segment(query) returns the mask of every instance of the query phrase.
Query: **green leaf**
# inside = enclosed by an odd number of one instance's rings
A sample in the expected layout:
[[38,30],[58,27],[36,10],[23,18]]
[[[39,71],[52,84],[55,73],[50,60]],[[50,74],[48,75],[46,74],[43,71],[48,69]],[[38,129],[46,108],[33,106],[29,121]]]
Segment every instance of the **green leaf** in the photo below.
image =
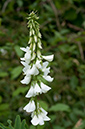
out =
[[45,102],[41,100],[39,102],[41,107],[46,110],[48,109],[48,104]]
[[20,48],[20,46],[16,45],[14,48],[17,55],[20,57],[23,55],[23,52]]
[[71,8],[65,12],[65,17],[67,20],[71,20],[71,21],[76,19],[77,18],[77,14],[75,9]]
[[69,106],[65,104],[59,103],[60,104],[56,104],[52,106],[49,110],[50,111],[55,111],[53,112],[58,111],[68,111],[66,112],[70,111],[70,110]]
[[9,122],[9,127],[10,129],[14,129],[12,126],[12,121],[11,120],[7,120],[8,124]]
[[4,126],[1,122],[0,125],[1,129],[9,129],[11,128]]
[[63,127],[54,125],[53,128],[54,129],[66,129]]
[[1,111],[5,110],[9,108],[9,104],[5,103],[4,104],[0,104],[0,111]]
[[8,73],[6,72],[0,72],[0,77],[4,77],[8,76]]
[[17,96],[18,94],[26,92],[28,89],[28,87],[19,87],[18,89],[13,92],[13,96]]
[[21,120],[19,115],[18,114],[15,120],[14,129],[21,129]]
[[70,82],[70,86],[73,88],[71,89],[75,89],[78,85],[78,78],[76,76],[72,76]]
[[30,127],[30,129],[36,129],[36,126],[35,128],[32,124]]
[[21,129],[27,129],[25,127],[26,121],[24,119],[21,124]]
[[11,79],[15,79],[21,74],[22,70],[22,66],[18,66],[14,68],[11,73]]

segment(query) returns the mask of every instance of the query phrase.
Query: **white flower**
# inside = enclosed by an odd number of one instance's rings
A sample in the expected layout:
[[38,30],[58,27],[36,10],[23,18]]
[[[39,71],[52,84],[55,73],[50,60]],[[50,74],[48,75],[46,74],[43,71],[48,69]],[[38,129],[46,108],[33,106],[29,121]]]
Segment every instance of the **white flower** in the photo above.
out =
[[37,59],[36,64],[35,64],[38,69],[41,69],[42,67],[40,63],[41,63],[41,61]]
[[44,93],[45,93],[51,89],[50,87],[41,82],[40,84],[41,88],[41,92]]
[[41,69],[44,73],[44,77],[45,76],[49,75],[47,74],[50,73],[50,67],[46,68],[48,66],[48,62],[46,62],[48,61],[44,62]]
[[31,75],[35,75],[34,76],[39,74],[39,73],[38,69],[37,69],[35,64],[33,64],[32,68],[28,69],[30,68],[27,69],[26,74],[27,76]]
[[34,114],[33,120],[32,118],[31,123],[35,126],[39,124],[39,119],[36,114],[35,116]]
[[50,62],[53,60],[54,56],[55,55],[51,55],[47,56],[43,56],[41,57]]
[[53,78],[49,76],[43,76],[44,79],[50,82],[54,81],[53,80]]
[[26,52],[24,57],[19,59],[23,60],[21,61],[24,61],[29,64],[31,60],[31,52]]
[[30,80],[31,80],[31,76],[25,76],[23,80],[19,81],[23,84],[29,84]]
[[32,118],[31,123],[35,126],[39,124],[39,125],[43,125],[44,123],[44,121],[49,121],[51,119],[47,116],[47,112],[42,108],[39,108],[37,114],[37,116],[35,112],[33,112],[31,116]]
[[22,51],[31,53],[31,51],[29,47],[27,46],[26,48],[22,47],[20,48]]
[[29,90],[25,97],[29,98],[37,95],[42,92],[41,91],[41,90],[37,83],[35,84],[33,84]]
[[23,109],[27,111],[25,112],[32,112],[36,109],[35,104],[35,102],[33,100],[29,102]]

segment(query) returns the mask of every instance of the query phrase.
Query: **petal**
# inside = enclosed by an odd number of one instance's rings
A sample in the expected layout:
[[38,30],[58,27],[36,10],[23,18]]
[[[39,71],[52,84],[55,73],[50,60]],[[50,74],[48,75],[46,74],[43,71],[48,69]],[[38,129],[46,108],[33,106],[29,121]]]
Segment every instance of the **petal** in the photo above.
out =
[[23,80],[19,81],[23,84],[29,84],[30,80],[31,80],[31,76],[25,76]]
[[27,111],[25,112],[33,112],[35,109],[35,102],[34,101],[30,101],[23,109]]
[[47,56],[43,56],[41,57],[50,62],[53,60],[54,56],[55,55],[51,55]]
[[34,92],[37,96],[39,92],[40,94],[41,92],[41,90],[37,83],[36,84],[34,88]]
[[50,82],[54,81],[52,80],[54,79],[49,76],[43,76],[44,79]]
[[44,123],[43,117],[41,116],[41,112],[38,116],[39,120],[39,125],[43,125]]
[[47,68],[43,70],[42,68],[43,73],[44,71],[44,76],[45,76],[49,75],[47,74],[50,73],[50,67]]
[[31,54],[28,52],[26,52],[25,57],[25,59],[31,59]]
[[22,61],[21,60],[21,64],[25,65],[23,66],[28,66],[28,64],[26,62]]
[[26,48],[22,47],[20,47],[21,50],[25,52],[26,52]]
[[49,121],[51,119],[47,116],[46,115],[46,114],[42,112],[41,111],[41,115],[44,121]]
[[37,59],[35,66],[36,64],[36,66],[39,70],[41,67],[40,61],[41,62],[42,61],[38,60]]
[[24,58],[19,58],[24,61],[26,59]]
[[43,116],[44,121],[49,121],[51,119],[49,117],[45,115],[44,118]]
[[46,115],[49,113],[47,112],[42,108],[39,109]]
[[31,70],[30,69],[30,74],[33,75],[38,75],[39,73],[39,72],[35,65],[34,64]]
[[48,66],[49,62],[45,61],[43,64],[43,68],[46,68]]
[[25,97],[28,98],[32,97],[33,95],[34,97],[33,87],[32,85]]
[[35,126],[39,124],[39,118],[35,115],[31,121],[31,123]]
[[51,89],[50,87],[41,82],[41,89],[43,93],[45,93]]

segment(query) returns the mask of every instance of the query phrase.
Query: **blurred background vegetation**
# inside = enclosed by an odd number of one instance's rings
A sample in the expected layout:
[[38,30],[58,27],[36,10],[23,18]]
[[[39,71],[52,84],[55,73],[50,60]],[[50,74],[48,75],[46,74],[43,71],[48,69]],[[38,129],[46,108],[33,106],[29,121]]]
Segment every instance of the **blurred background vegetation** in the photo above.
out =
[[23,85],[19,82],[23,77],[22,70],[22,66],[20,63],[20,57],[22,57],[24,53],[19,48],[27,46],[28,39],[28,35],[27,22],[26,18],[28,13],[30,13],[32,10],[37,11],[38,16],[40,17],[39,22],[40,26],[40,30],[42,34],[42,40],[43,48],[42,53],[51,54],[53,53],[55,56],[54,61],[50,64],[52,69],[51,70],[51,76],[54,77],[54,81],[49,84],[52,88],[52,89],[48,94],[42,95],[38,98],[43,108],[49,112],[49,117],[51,117],[51,121],[46,123],[44,126],[39,127],[39,129],[74,129],[72,128],[81,129],[85,129],[85,0],[27,0],[0,0],[0,122],[7,124],[7,119],[11,119],[14,122],[16,115],[20,115],[21,119],[25,118],[30,129],[35,129],[30,123],[30,115],[23,111],[23,107],[27,104],[29,100],[24,97],[28,90],[28,85]]

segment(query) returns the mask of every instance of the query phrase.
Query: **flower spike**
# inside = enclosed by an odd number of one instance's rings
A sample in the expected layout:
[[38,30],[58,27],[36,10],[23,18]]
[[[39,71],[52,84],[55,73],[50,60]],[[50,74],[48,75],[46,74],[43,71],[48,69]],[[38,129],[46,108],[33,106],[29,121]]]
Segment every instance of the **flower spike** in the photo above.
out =
[[[43,93],[47,93],[51,88],[45,84],[43,83],[41,79],[37,79],[39,78],[39,76],[46,80],[46,81],[51,82],[53,81],[53,78],[49,76],[50,71],[50,67],[48,67],[50,61],[51,62],[53,59],[54,55],[44,56],[41,53],[42,46],[41,39],[41,34],[39,30],[39,23],[37,22],[39,18],[33,11],[28,15],[27,19],[28,19],[27,27],[29,28],[29,37],[28,46],[26,48],[22,47],[20,49],[25,52],[24,56],[25,57],[21,58],[21,64],[24,66],[23,71],[24,75],[25,75],[24,79],[21,80],[21,83],[24,84],[28,85],[29,83],[29,89],[25,97],[30,99],[29,103],[23,108],[26,112],[31,113],[31,117],[32,117],[31,123],[35,126],[39,125],[43,125],[44,123],[44,121],[48,121],[51,119],[46,115],[49,113],[42,108],[38,102],[37,97],[39,95]],[[47,60],[45,61],[43,63],[43,60]]]

